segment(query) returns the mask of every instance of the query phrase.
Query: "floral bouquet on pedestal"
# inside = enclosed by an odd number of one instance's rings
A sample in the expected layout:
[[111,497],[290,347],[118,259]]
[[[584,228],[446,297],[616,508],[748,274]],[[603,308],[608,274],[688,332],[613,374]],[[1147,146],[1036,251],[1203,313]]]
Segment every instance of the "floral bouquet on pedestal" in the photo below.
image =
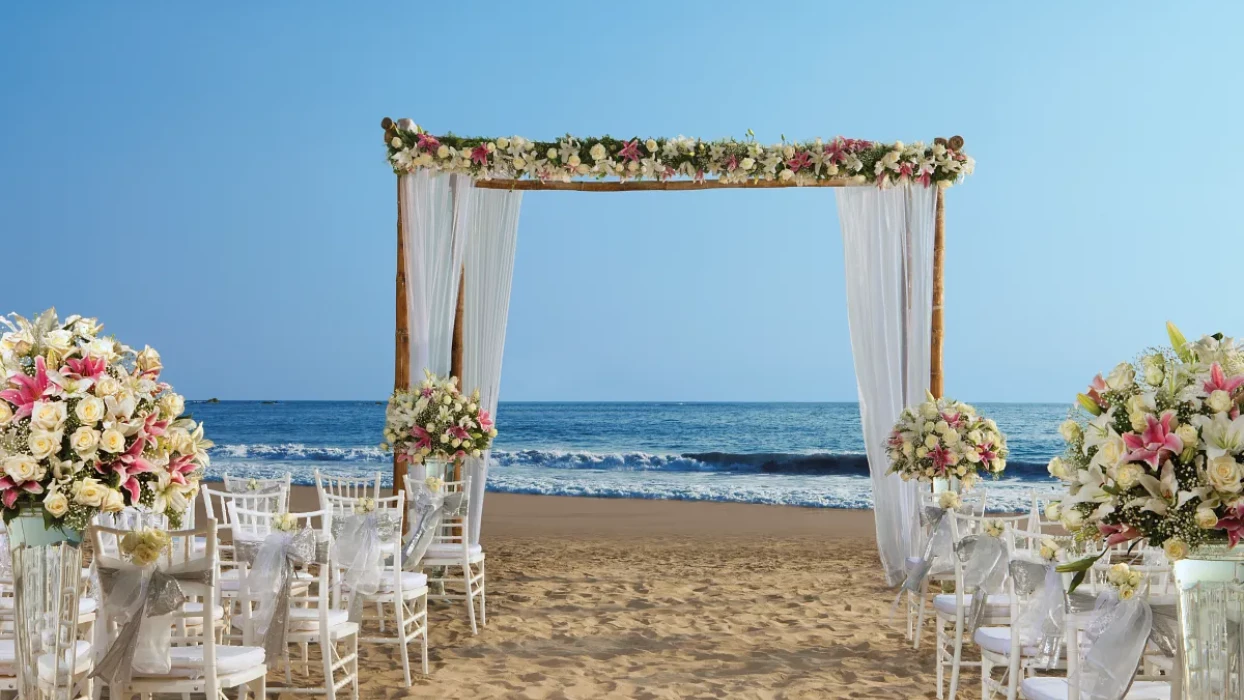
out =
[[192,504],[213,443],[203,437],[203,426],[182,415],[185,400],[159,379],[162,368],[159,354],[148,346],[139,352],[99,333],[103,328],[95,319],[73,316],[61,321],[53,308],[31,321],[15,314],[0,320],[9,330],[0,337],[0,364],[3,370],[0,398],[0,507],[6,522],[24,513],[41,515],[47,530],[83,531],[98,511],[115,512],[135,505],[167,516],[173,527],[180,526],[182,515]]
[[1244,418],[1239,414],[1244,394],[1244,356],[1231,339],[1219,334],[1188,343],[1173,324],[1167,324],[1172,347],[1148,351],[1135,363],[1120,363],[1106,377],[1096,376],[1086,393],[1080,394],[1072,415],[1059,429],[1069,448],[1049,464],[1050,474],[1066,483],[1067,493],[1057,507],[1064,525],[1085,539],[1099,539],[1110,545],[1144,539],[1176,561],[1185,558],[1192,548],[1219,542],[1234,547],[1244,534]]
[[488,411],[481,409],[478,389],[469,396],[460,393],[456,377],[442,379],[425,370],[425,380],[413,389],[395,391],[389,401],[386,413],[385,442],[380,447],[393,451],[400,462],[419,464],[428,459],[455,461],[469,457],[479,457],[497,434],[494,422]]
[[996,477],[1005,469],[1007,450],[1005,437],[992,419],[980,416],[972,406],[946,398],[936,399],[930,394],[926,401],[917,406],[904,409],[886,442],[887,453],[891,461],[890,473],[896,473],[904,480],[930,481],[956,478],[969,490],[982,475]]

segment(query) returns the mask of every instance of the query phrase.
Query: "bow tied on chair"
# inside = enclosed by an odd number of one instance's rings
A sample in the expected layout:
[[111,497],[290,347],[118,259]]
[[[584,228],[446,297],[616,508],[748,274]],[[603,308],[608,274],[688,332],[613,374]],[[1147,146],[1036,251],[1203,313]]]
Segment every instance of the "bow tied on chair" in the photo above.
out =
[[334,520],[334,541],[332,547],[333,558],[343,570],[343,583],[348,587],[350,595],[349,619],[354,622],[361,622],[363,597],[377,593],[381,587],[385,555],[382,550],[382,542],[392,539],[401,528],[401,521],[387,514],[373,511],[348,515]]
[[235,542],[235,557],[251,565],[247,578],[247,586],[257,605],[253,618],[254,630],[264,638],[262,644],[268,659],[279,658],[285,651],[291,589],[296,568],[314,562],[325,564],[327,560],[321,554],[315,531],[308,527],[294,532],[272,531],[262,541],[241,539]]
[[[407,570],[415,569],[434,539],[446,514],[447,497],[423,487],[415,498],[412,510],[414,515],[413,522],[402,549],[402,569]],[[461,507],[458,504],[454,504],[455,510]],[[459,503],[463,500],[458,498]]]
[[1006,547],[1000,539],[989,535],[968,535],[954,545],[954,551],[963,568],[963,592],[972,591],[971,603],[965,619],[966,635],[970,638],[979,626],[983,618],[989,594],[997,591],[1004,581],[1007,572],[1006,561]]
[[172,628],[171,616],[187,599],[180,583],[192,583],[206,586],[211,584],[213,572],[212,568],[178,569],[175,565],[164,569],[156,562],[142,566],[111,567],[100,565],[97,570],[104,599],[104,611],[111,617],[125,622],[102,659],[97,663],[92,676],[105,679],[111,686],[122,686],[128,683],[134,671],[152,674],[168,673],[172,666],[170,652]]
[[1149,601],[1139,598],[1120,600],[1117,590],[1105,590],[1097,597],[1092,619],[1084,629],[1084,633],[1091,645],[1080,666],[1078,682],[1082,698],[1086,700],[1114,700],[1125,696],[1132,684],[1147,645],[1152,644],[1164,655],[1174,656],[1178,642],[1178,623],[1175,604],[1151,605]]

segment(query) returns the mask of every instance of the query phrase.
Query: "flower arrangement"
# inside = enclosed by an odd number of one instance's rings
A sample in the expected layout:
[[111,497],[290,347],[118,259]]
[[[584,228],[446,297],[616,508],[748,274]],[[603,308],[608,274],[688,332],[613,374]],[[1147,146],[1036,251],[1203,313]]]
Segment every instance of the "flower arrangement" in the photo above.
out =
[[962,505],[962,501],[960,496],[957,492],[951,491],[945,491],[938,494],[938,506],[944,510],[958,510]]
[[382,449],[392,450],[400,462],[419,464],[430,458],[456,461],[468,457],[479,457],[490,445],[497,432],[493,419],[479,404],[480,398],[478,389],[469,396],[460,394],[455,377],[439,378],[425,369],[425,380],[412,390],[396,390],[388,402],[386,413],[385,442],[381,444]]
[[376,508],[376,504],[375,500],[369,497],[365,497],[360,499],[353,504],[353,510],[355,514],[366,514],[375,512]]
[[1120,600],[1128,600],[1134,597],[1137,591],[1144,581],[1144,574],[1139,571],[1132,571],[1127,563],[1117,563],[1110,566],[1106,573],[1106,582],[1117,591]]
[[292,533],[298,531],[299,525],[297,516],[291,513],[286,512],[275,515],[272,520],[272,526],[274,530],[286,533]]
[[962,152],[963,138],[935,139],[933,145],[896,143],[889,144],[839,137],[829,141],[786,142],[766,146],[756,142],[750,129],[746,141],[728,139],[709,142],[685,137],[619,140],[611,137],[581,138],[568,135],[555,141],[532,141],[522,137],[466,138],[453,135],[433,136],[409,119],[387,120],[382,121],[390,165],[398,175],[424,169],[463,174],[482,179],[509,179],[526,178],[567,182],[579,178],[665,181],[680,177],[702,181],[709,177],[726,182],[775,181],[808,184],[825,180],[844,180],[859,184],[873,183],[880,186],[909,181],[924,185],[947,186],[974,171],[974,160]]
[[1111,545],[1142,539],[1162,548],[1171,560],[1185,558],[1192,547],[1214,543],[1236,545],[1244,534],[1244,419],[1239,412],[1244,398],[1244,355],[1231,339],[1218,334],[1189,343],[1173,324],[1166,324],[1172,347],[1147,351],[1135,363],[1121,363],[1105,376],[1096,375],[1087,392],[1079,395],[1070,418],[1059,427],[1068,449],[1049,463],[1049,473],[1064,482],[1068,492],[1058,505],[1062,523],[1083,539],[1100,539]]
[[424,484],[426,489],[431,493],[439,493],[443,486],[443,481],[440,477],[432,476],[428,476],[425,480]]
[[1040,543],[1038,552],[1041,558],[1051,562],[1058,561],[1064,549],[1054,540],[1043,537]]
[[891,465],[888,473],[896,473],[904,480],[931,481],[936,478],[958,478],[964,487],[970,489],[981,475],[987,474],[995,478],[1005,469],[1007,450],[1005,437],[992,419],[981,417],[972,406],[946,398],[936,399],[929,395],[926,401],[917,406],[904,409],[890,434],[886,446]]
[[987,520],[983,526],[983,530],[986,535],[997,538],[1001,538],[1005,533],[1006,529],[1006,525],[1003,521],[995,520]]
[[81,531],[98,511],[114,512],[136,505],[167,516],[174,527],[180,526],[182,514],[192,506],[213,443],[204,437],[203,426],[184,415],[184,399],[159,378],[163,368],[159,353],[147,346],[139,352],[102,333],[97,319],[73,316],[61,321],[53,308],[30,320],[14,314],[0,320],[9,330],[0,336],[0,362],[4,378],[0,386],[0,500],[6,523],[26,508],[41,510],[46,525]]
[[136,566],[144,567],[155,563],[159,558],[163,550],[170,546],[171,538],[166,531],[156,528],[148,527],[128,532],[122,538],[119,544],[120,552]]

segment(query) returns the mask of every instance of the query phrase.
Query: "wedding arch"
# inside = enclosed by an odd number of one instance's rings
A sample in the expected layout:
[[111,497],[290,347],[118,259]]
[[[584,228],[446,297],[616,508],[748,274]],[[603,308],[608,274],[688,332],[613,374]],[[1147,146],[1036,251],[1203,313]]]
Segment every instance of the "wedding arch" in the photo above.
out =
[[[480,387],[482,405],[495,414],[497,402],[522,192],[544,190],[604,192],[813,187],[835,188],[844,243],[848,312],[861,415],[872,482],[879,552],[890,584],[899,583],[918,536],[917,487],[889,474],[883,440],[904,406],[920,402],[927,390],[940,397],[943,387],[944,192],[975,169],[959,135],[931,143],[882,143],[844,138],[761,145],[749,131],[745,140],[585,137],[565,136],[553,141],[532,141],[519,136],[488,138],[433,135],[408,119],[381,121],[389,162],[397,178],[397,261],[394,389],[410,388],[413,368],[460,377],[463,388]],[[472,485],[469,503],[472,538],[478,538],[489,455],[466,462]],[[394,488],[402,488],[407,465],[394,460]]]

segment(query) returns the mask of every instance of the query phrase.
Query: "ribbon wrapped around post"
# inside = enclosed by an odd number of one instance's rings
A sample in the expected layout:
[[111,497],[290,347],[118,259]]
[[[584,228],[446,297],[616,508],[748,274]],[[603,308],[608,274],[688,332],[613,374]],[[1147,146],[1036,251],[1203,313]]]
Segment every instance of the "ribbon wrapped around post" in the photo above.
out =
[[363,597],[377,593],[380,589],[382,581],[384,557],[381,545],[394,537],[401,527],[400,521],[388,514],[373,512],[349,515],[334,519],[335,534],[332,549],[333,559],[344,569],[343,582],[349,590],[349,621],[362,622]]
[[257,604],[252,620],[256,632],[262,636],[266,659],[276,659],[285,653],[291,589],[296,567],[304,566],[312,562],[326,564],[326,557],[320,556],[316,533],[310,527],[294,532],[272,531],[261,541],[242,539],[235,541],[235,555],[239,561],[247,562],[251,567],[247,577],[247,587]]
[[403,545],[402,554],[402,570],[414,570],[427,551],[440,528],[444,515],[444,507],[445,497],[426,488],[421,488],[415,498],[413,506],[414,521]]
[[1091,645],[1078,671],[1078,684],[1083,700],[1117,700],[1124,697],[1131,687],[1146,647],[1151,643],[1164,655],[1174,656],[1178,640],[1178,624],[1175,605],[1150,605],[1146,600],[1135,598],[1120,600],[1117,591],[1110,590],[1101,592],[1097,600],[1093,618],[1084,629],[1085,637]]
[[971,603],[965,619],[965,638],[970,638],[979,626],[983,618],[989,595],[998,591],[1005,580],[1007,571],[1006,562],[1006,547],[999,538],[988,535],[968,535],[954,545],[955,554],[961,563],[964,592],[972,591]]
[[159,563],[141,567],[127,565],[116,567],[98,565],[97,571],[104,602],[104,612],[113,619],[126,620],[102,659],[97,663],[92,676],[102,678],[113,686],[128,684],[135,670],[147,674],[167,674],[171,669],[171,654],[172,614],[187,600],[180,583],[191,583],[210,586],[214,570],[203,560],[194,568],[170,567],[161,570]]

